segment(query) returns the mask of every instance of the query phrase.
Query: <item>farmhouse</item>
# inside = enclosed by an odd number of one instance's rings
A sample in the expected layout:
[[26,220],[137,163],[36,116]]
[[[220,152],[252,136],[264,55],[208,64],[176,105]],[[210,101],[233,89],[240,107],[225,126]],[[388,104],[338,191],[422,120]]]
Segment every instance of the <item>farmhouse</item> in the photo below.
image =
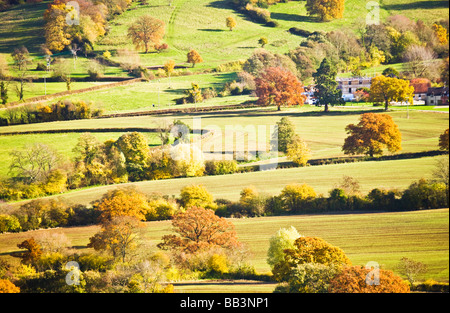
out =
[[371,82],[372,78],[370,77],[353,77],[349,78],[338,78],[338,89],[342,90],[342,98],[346,101],[353,101],[354,99],[354,92],[361,88],[366,88],[370,89],[371,85]]
[[426,105],[449,105],[449,88],[447,87],[439,87],[435,88],[429,88],[427,93],[426,100]]
[[409,85],[414,87],[414,102],[425,102],[427,98],[427,94],[430,87],[431,89],[431,82],[427,79],[412,79]]

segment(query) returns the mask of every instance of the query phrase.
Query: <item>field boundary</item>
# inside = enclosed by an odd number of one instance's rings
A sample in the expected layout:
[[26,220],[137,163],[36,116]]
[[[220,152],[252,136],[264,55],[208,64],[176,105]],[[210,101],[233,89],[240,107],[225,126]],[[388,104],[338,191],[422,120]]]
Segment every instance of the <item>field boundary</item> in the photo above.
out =
[[231,110],[241,109],[263,107],[252,101],[247,101],[240,104],[231,105],[215,106],[209,106],[193,108],[166,109],[136,112],[120,113],[106,114],[95,118],[98,119],[108,118],[127,117],[146,116],[153,115],[176,114],[182,113],[181,114],[197,113],[218,111]]
[[48,95],[40,96],[27,99],[25,102],[17,101],[9,103],[7,108],[0,108],[0,110],[4,110],[14,108],[25,106],[32,104],[50,100],[56,98],[64,96],[73,95],[94,91],[128,85],[140,82],[144,80],[143,78],[136,78],[134,79],[130,79],[123,81],[106,84],[99,85],[81,89],[61,92]]

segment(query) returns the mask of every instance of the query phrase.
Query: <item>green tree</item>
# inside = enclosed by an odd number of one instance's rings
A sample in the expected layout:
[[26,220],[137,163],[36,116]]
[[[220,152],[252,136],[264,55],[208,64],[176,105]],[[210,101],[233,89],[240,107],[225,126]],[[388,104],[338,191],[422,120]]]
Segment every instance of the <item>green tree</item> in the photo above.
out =
[[287,153],[288,149],[288,145],[292,143],[296,136],[295,131],[295,127],[291,120],[287,117],[283,117],[276,125],[276,131],[272,135],[272,145],[278,145],[278,151]]
[[284,251],[287,249],[293,249],[295,240],[302,236],[295,227],[291,226],[290,228],[284,228],[280,229],[277,233],[270,238],[269,243],[269,248],[267,254],[267,262],[271,267],[273,269],[275,265],[279,263],[284,261],[285,256]]
[[8,92],[7,83],[5,81],[1,81],[0,84],[0,97],[1,103],[2,105],[6,105],[8,101]]
[[333,106],[341,103],[342,91],[338,89],[338,82],[336,81],[337,71],[336,67],[332,63],[329,59],[325,58],[322,62],[316,73],[313,74],[314,79],[316,84],[316,90],[314,94],[317,98],[320,105],[325,105],[325,112],[329,112],[329,105]]
[[139,181],[145,179],[146,175],[146,169],[148,165],[148,162],[150,151],[149,145],[146,137],[142,133],[135,132],[129,133],[123,135],[117,140],[116,144],[119,149],[124,156],[125,157],[127,170],[129,174],[129,179],[132,181]]

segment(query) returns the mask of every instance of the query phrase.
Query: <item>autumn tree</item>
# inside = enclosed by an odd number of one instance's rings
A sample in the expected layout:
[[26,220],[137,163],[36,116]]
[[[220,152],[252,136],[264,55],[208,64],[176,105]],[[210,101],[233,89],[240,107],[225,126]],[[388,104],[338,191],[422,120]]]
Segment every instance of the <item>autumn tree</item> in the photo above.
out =
[[237,24],[235,19],[232,17],[227,17],[226,20],[226,25],[230,30],[231,31],[232,31],[234,27],[235,28]]
[[446,129],[443,134],[440,135],[439,140],[439,146],[440,150],[447,151],[449,151],[449,129]]
[[310,186],[306,184],[292,184],[286,186],[281,192],[280,196],[285,211],[288,212],[295,213],[300,212],[304,209],[306,204],[311,200],[317,197],[315,190]]
[[146,196],[134,188],[119,188],[108,192],[98,201],[94,203],[94,207],[101,212],[100,219],[102,223],[106,223],[116,217],[125,216],[133,217],[139,220],[145,220],[145,215],[149,208]]
[[391,102],[399,102],[408,101],[409,103],[413,103],[414,86],[410,86],[410,81],[400,79],[382,76],[378,76],[373,78],[371,83],[369,100],[378,103],[385,103],[385,110],[387,111]]
[[306,142],[299,136],[295,135],[292,141],[288,144],[287,148],[287,152],[286,154],[289,160],[290,160],[298,166],[303,167],[307,165],[309,160],[311,156],[311,151],[308,146]]
[[139,231],[141,227],[139,220],[131,216],[117,216],[102,224],[102,228],[100,232],[91,237],[87,248],[93,248],[97,251],[105,250],[110,252],[114,258],[121,258],[122,262],[125,262],[131,251],[137,248],[139,237]]
[[318,17],[320,21],[324,21],[322,22],[333,20],[331,19],[343,18],[345,0],[306,0],[306,8],[309,15],[314,15]]
[[366,113],[360,116],[360,121],[357,125],[351,124],[346,127],[346,132],[350,135],[346,138],[342,149],[347,154],[355,155],[358,154],[365,154],[371,156],[383,154],[383,149],[386,148],[392,153],[394,153],[401,150],[401,143],[402,137],[399,129],[390,115],[384,114]]
[[279,281],[283,281],[290,277],[290,272],[299,265],[306,264],[321,264],[327,266],[340,266],[351,265],[351,261],[346,255],[343,250],[330,244],[321,238],[315,237],[298,237],[294,243],[294,248],[284,250],[285,255],[284,260],[275,265],[273,271],[274,277]]
[[314,80],[316,84],[314,94],[317,98],[320,105],[325,105],[325,112],[328,112],[329,108],[329,104],[333,106],[341,103],[342,91],[336,87],[338,87],[338,82],[336,81],[337,71],[336,67],[328,58],[324,58],[316,72],[313,74]]
[[170,77],[173,72],[175,68],[176,64],[174,60],[168,60],[164,65],[164,71],[165,71],[167,76],[170,78]]
[[192,64],[192,67],[195,67],[196,64],[204,62],[201,56],[196,50],[192,49],[187,55],[187,62]]
[[238,240],[232,223],[215,215],[214,211],[198,207],[192,207],[185,212],[176,214],[172,221],[172,225],[177,235],[172,234],[163,236],[162,241],[157,247],[164,249],[171,249],[188,253],[195,253],[207,249],[218,247],[216,248],[232,249],[238,247],[240,244]]
[[4,279],[0,279],[0,294],[3,293],[9,294],[16,293],[20,293],[20,288],[14,285],[11,281]]
[[12,255],[21,259],[21,263],[27,265],[34,265],[39,260],[42,255],[42,249],[40,245],[33,239],[35,238],[29,238],[16,246],[20,249],[26,249],[26,251],[24,252],[19,252]]
[[296,105],[303,106],[305,100],[305,96],[301,94],[304,92],[303,85],[292,72],[279,67],[272,67],[265,70],[259,77],[255,79],[256,87],[256,94],[258,98],[258,104],[264,106],[269,106],[276,105],[279,111],[281,110],[281,106],[289,106]]
[[144,48],[146,54],[148,53],[151,45],[155,45],[159,44],[165,33],[165,23],[158,19],[152,17],[148,15],[144,15],[139,18],[136,22],[132,24],[128,30],[128,36],[131,38],[137,49]]
[[367,284],[366,280],[373,270],[371,268],[367,268],[360,266],[354,266],[352,267],[346,267],[337,275],[331,280],[329,288],[329,293],[409,293],[410,289],[409,285],[391,271],[380,269],[376,269],[380,284]]
[[203,185],[192,185],[184,187],[181,191],[180,198],[180,204],[185,208],[195,207],[214,208],[215,206],[213,197]]
[[258,40],[258,44],[260,44],[263,49],[268,43],[268,39],[266,37],[262,37]]

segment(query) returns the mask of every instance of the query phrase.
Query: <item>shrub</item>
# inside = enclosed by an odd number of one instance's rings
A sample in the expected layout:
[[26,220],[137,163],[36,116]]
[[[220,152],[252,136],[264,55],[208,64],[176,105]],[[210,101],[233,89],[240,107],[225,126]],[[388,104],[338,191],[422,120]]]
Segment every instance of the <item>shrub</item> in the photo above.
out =
[[170,219],[177,213],[178,209],[176,203],[162,199],[157,199],[149,202],[149,210],[146,215],[146,220],[149,221],[167,220]]
[[410,185],[408,189],[404,191],[403,195],[401,199],[402,207],[407,210],[425,210],[441,208],[446,207],[447,200],[446,189],[445,185],[441,183],[431,183],[424,179],[422,179]]
[[311,263],[322,264],[326,266],[334,266],[351,265],[351,262],[345,254],[343,250],[328,243],[323,239],[316,237],[300,237],[294,241],[294,248],[284,250],[285,256],[283,261],[274,265],[273,273],[277,281],[289,281],[291,271],[301,264]]
[[239,171],[238,165],[236,161],[234,160],[223,160],[221,161],[206,161],[205,164],[205,172],[209,175],[220,175],[233,174]]
[[380,284],[378,285],[374,284],[370,285],[366,283],[366,278],[371,270],[360,266],[355,266],[351,267],[346,267],[336,276],[331,280],[330,285],[329,292],[334,293],[409,293],[410,289],[409,284],[405,282],[391,271],[380,269],[379,274]]
[[17,232],[21,230],[20,222],[16,216],[12,216],[3,214],[0,214],[0,233],[13,232]]
[[0,280],[0,293],[20,293],[20,288],[16,286],[11,282],[9,280],[1,279]]
[[83,254],[78,257],[77,261],[80,265],[80,270],[84,272],[87,271],[91,270],[93,271],[104,272],[112,268],[113,263],[113,259],[109,257],[93,254]]
[[283,202],[284,210],[285,212],[296,213],[305,212],[310,208],[309,204],[310,200],[312,200],[317,197],[317,195],[313,188],[305,184],[300,185],[298,184],[292,184],[294,185],[289,185],[285,187],[282,191],[280,196]]
[[277,286],[274,292],[277,293],[327,293],[330,285],[330,281],[334,278],[338,270],[336,266],[328,266],[321,264],[308,263],[299,265],[291,270],[286,278],[286,283]]
[[192,185],[184,187],[181,191],[180,200],[181,207],[182,206],[185,208],[197,207],[210,208],[217,208],[217,206],[214,202],[213,197],[203,185]]
[[295,27],[293,27],[289,29],[289,32],[292,34],[304,37],[308,37],[314,33],[312,32]]
[[227,259],[225,255],[213,254],[209,260],[208,261],[208,269],[209,275],[216,276],[214,275],[218,275],[220,276],[224,274],[229,272]]

